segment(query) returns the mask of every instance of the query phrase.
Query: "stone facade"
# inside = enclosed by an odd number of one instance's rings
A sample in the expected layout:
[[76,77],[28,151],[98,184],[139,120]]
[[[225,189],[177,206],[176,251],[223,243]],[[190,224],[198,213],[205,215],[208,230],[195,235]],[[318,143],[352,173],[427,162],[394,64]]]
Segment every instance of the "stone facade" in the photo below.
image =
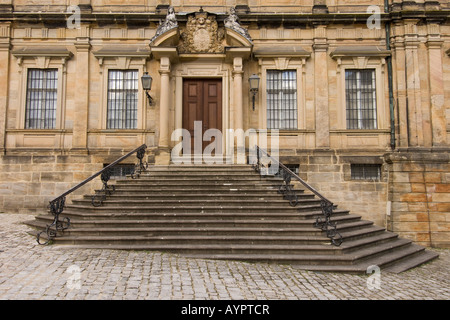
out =
[[[49,0],[0,0],[0,210],[10,212],[43,212],[48,200],[144,142],[149,147],[147,156],[150,163],[165,164],[170,162],[170,151],[177,142],[171,140],[171,133],[183,124],[183,78],[219,78],[222,82],[222,129],[266,129],[268,118],[268,71],[273,70],[290,70],[296,72],[296,127],[279,131],[279,155],[283,163],[300,165],[300,175],[340,206],[425,245],[448,247],[450,243],[448,155],[450,140],[450,1],[390,0],[385,12],[385,1],[321,0],[295,1],[225,0],[221,1],[165,0],[75,0],[71,1]],[[149,105],[143,88],[138,89],[136,128],[130,129],[109,129],[107,125],[108,71],[115,70],[136,70],[140,78],[146,71],[154,78],[151,93],[154,103]],[[25,125],[28,69],[57,69],[57,105],[55,125],[52,129],[27,129]],[[348,129],[346,110],[346,71],[373,69],[376,104],[376,127],[368,129]],[[352,180],[351,169],[353,164],[375,164],[380,166],[380,177],[375,180]],[[261,79],[254,110],[247,80],[256,73]],[[170,5],[177,24],[157,33],[167,15]],[[77,193],[93,192],[95,184]],[[231,143],[224,138],[224,146]]]

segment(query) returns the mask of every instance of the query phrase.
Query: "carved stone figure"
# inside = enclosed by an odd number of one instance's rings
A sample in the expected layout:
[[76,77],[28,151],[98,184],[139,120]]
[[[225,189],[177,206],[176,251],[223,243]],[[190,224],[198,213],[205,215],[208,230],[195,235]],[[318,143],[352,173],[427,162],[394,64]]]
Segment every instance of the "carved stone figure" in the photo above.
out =
[[151,39],[151,43],[152,42],[158,37],[162,34],[174,28],[178,27],[178,23],[176,17],[174,9],[171,5],[168,9],[168,12],[164,21],[162,23],[160,20],[160,23],[158,27],[155,36]]
[[251,38],[247,30],[240,25],[239,19],[235,11],[234,7],[231,7],[230,10],[229,15],[224,21],[225,27],[233,30],[237,32],[243,36],[248,40],[251,41]]
[[224,36],[224,32],[223,28],[219,28],[215,16],[202,11],[188,17],[188,20],[185,27],[181,32],[181,41],[178,48],[180,53],[221,53],[224,49],[222,43]]

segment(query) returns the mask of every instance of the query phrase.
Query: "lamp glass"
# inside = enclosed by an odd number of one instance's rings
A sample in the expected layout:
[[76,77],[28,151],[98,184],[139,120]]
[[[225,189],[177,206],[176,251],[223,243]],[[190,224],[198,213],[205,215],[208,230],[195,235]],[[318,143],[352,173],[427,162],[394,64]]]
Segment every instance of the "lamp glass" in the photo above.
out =
[[249,77],[249,81],[250,89],[253,90],[258,90],[259,86],[260,78],[255,74],[254,74]]
[[146,73],[141,77],[142,86],[144,90],[151,90],[152,82],[152,78],[149,74],[148,76],[148,72],[144,72]]

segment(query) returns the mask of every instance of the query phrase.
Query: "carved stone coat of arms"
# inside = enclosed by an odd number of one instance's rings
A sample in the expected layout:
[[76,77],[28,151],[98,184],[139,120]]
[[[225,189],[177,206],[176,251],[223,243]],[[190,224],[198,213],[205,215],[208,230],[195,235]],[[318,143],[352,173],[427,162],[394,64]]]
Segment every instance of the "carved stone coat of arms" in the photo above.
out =
[[189,16],[185,28],[180,31],[181,40],[178,48],[180,53],[222,53],[224,49],[222,42],[224,37],[224,28],[219,28],[215,15],[209,15],[205,12],[198,12],[193,15]]

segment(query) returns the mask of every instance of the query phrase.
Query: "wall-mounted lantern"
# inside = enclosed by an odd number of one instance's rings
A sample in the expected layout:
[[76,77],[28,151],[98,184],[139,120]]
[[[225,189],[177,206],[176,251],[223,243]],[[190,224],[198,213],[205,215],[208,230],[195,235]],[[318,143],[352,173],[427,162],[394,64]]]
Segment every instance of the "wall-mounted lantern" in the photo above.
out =
[[145,90],[149,103],[150,107],[152,105],[153,101],[153,99],[150,95],[148,91],[152,90],[151,89],[152,83],[152,77],[147,73],[149,72],[145,72],[143,76],[141,77],[141,81],[143,89],[144,90]]

